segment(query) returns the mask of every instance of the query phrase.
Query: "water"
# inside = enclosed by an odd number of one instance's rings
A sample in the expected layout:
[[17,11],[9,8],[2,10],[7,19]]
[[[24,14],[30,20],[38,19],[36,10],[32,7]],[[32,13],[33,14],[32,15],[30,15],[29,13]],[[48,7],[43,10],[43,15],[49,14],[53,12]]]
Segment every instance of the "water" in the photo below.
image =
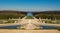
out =
[[29,13],[28,11],[27,16],[33,16],[33,15],[30,11]]
[[19,25],[15,25],[11,26],[6,26],[0,27],[0,29],[18,29],[16,28],[21,26]]
[[41,26],[43,25],[39,26],[43,28],[41,29],[57,29],[59,27],[55,26]]
[[[20,27],[20,25],[15,25],[11,26],[6,26],[0,27],[0,29],[19,29],[16,27]],[[42,27],[42,29],[57,29],[59,27],[55,26],[45,26],[41,25],[40,27]]]

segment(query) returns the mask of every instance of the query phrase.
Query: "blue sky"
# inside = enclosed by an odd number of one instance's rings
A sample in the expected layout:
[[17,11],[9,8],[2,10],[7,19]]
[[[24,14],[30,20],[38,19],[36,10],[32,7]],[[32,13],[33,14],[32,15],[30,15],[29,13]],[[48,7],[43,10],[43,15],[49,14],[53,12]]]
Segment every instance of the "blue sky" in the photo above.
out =
[[60,0],[0,0],[0,10],[15,10],[28,11],[40,11],[53,10],[60,10]]

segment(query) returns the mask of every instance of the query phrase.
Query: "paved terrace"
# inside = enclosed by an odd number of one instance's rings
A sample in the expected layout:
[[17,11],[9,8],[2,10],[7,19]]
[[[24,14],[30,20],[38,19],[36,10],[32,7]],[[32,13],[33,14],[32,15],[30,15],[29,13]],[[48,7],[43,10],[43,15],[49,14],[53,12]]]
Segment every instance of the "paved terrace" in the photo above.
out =
[[54,30],[12,30],[4,29],[0,29],[0,33],[60,33],[60,31]]

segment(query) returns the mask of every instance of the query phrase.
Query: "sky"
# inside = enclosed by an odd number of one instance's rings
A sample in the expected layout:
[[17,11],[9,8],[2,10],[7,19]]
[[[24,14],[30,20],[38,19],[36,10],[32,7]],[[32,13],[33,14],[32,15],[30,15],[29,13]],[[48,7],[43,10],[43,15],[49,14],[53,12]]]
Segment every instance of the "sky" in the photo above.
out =
[[54,10],[60,10],[60,0],[0,0],[0,10],[13,10],[26,11],[35,11],[33,12],[37,11],[41,11]]

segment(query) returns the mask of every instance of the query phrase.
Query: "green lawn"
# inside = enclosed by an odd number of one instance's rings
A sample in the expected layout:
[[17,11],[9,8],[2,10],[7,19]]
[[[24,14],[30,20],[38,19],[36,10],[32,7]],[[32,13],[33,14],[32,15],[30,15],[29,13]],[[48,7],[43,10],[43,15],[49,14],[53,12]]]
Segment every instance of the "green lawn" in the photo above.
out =
[[31,16],[27,16],[26,20],[27,19],[35,19]]

